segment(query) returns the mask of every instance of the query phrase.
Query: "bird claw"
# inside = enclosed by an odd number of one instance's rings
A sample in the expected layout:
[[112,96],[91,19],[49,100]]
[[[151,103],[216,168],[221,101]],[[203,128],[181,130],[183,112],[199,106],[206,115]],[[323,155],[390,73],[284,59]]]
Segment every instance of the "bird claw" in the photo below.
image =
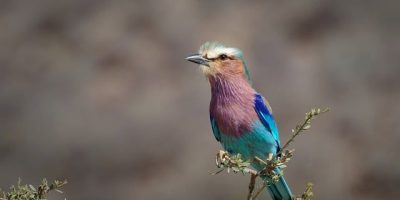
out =
[[226,160],[228,153],[226,151],[220,150],[216,155],[216,166],[219,168],[223,167],[223,165],[226,161]]

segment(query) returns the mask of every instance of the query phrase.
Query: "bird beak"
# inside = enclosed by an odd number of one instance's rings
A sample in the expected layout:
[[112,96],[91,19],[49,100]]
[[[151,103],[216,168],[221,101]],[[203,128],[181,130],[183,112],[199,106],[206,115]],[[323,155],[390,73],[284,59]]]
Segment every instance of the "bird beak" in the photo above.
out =
[[189,56],[185,58],[187,60],[194,63],[202,65],[209,66],[209,60],[202,57],[202,56],[198,54],[194,54],[194,55]]

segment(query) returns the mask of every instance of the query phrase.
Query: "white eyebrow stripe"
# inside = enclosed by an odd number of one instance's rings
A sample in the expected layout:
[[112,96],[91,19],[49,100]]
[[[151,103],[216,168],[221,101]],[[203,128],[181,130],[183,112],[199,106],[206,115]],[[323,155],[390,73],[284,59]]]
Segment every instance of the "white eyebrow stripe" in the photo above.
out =
[[207,58],[213,59],[218,57],[219,55],[224,54],[228,55],[229,56],[235,56],[236,52],[237,54],[237,49],[233,48],[222,47],[218,47],[211,50],[206,51],[208,52],[204,52],[207,54]]

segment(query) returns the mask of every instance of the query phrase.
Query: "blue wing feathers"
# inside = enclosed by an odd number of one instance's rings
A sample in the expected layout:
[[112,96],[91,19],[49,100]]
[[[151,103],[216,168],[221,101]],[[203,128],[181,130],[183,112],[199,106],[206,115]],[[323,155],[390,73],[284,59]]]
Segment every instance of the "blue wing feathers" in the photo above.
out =
[[278,129],[275,121],[270,110],[268,108],[264,102],[263,98],[260,94],[256,94],[255,96],[254,105],[255,110],[257,113],[261,122],[272,135],[277,143],[278,145],[278,152],[280,148],[280,142]]
[[[256,111],[261,122],[272,135],[276,142],[278,146],[277,147],[277,152],[280,151],[280,142],[278,130],[276,123],[273,117],[271,112],[265,103],[263,98],[260,94],[256,94],[255,97],[254,107]],[[271,196],[274,200],[288,200],[292,199],[292,195],[291,191],[286,182],[283,176],[281,176],[278,182],[270,185],[267,188]],[[263,178],[267,179],[269,178],[265,177]]]

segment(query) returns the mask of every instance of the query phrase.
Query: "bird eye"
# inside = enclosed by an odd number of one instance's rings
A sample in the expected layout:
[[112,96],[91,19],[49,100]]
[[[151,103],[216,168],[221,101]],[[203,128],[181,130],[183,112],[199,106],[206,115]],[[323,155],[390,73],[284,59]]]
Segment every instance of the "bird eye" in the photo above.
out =
[[226,60],[228,57],[226,54],[222,54],[218,57],[222,60]]

